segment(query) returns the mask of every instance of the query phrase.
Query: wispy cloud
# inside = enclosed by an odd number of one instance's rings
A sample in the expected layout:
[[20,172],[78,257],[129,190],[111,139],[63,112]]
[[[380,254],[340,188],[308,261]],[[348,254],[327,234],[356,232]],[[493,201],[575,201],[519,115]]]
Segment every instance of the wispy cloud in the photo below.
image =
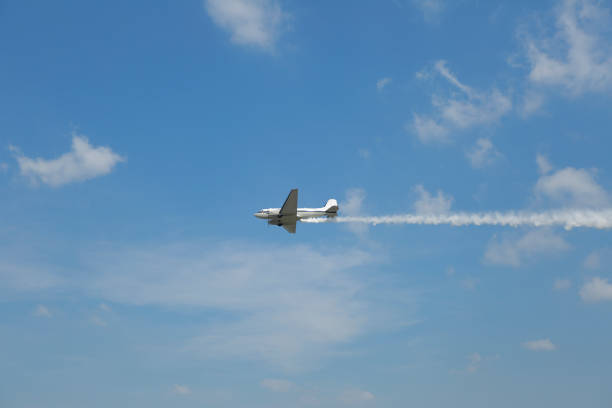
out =
[[201,334],[188,341],[184,348],[204,358],[231,358],[263,360],[286,369],[297,369],[312,364],[340,345],[349,342],[390,318],[386,313],[384,302],[373,303],[369,302],[369,290],[359,278],[359,269],[371,263],[373,259],[371,255],[359,250],[335,250],[319,251],[307,246],[264,246],[230,243],[221,246],[215,245],[182,244],[159,248],[123,250],[88,254],[85,269],[90,271],[87,281],[81,284],[91,295],[117,303],[140,305],[186,306],[225,313],[233,318],[203,328]]
[[534,84],[544,86],[557,87],[575,95],[587,92],[606,92],[612,89],[612,43],[603,34],[609,25],[610,19],[608,10],[602,7],[600,2],[589,0],[565,0],[555,9],[555,31],[551,35],[537,36],[529,34],[524,36],[527,52],[527,57],[530,65],[529,80]]
[[255,47],[270,52],[274,51],[287,19],[288,15],[281,7],[277,0],[205,0],[205,7],[212,20],[218,25],[230,33],[232,42],[242,45]]
[[377,90],[380,92],[388,85],[392,82],[392,78],[388,77],[384,77],[384,78],[379,79],[376,84]]
[[[450,70],[443,59],[435,63],[433,68],[436,73],[445,79],[454,87],[460,91],[459,93],[452,93],[448,96],[432,95],[432,102],[435,111],[432,115],[414,114],[412,124],[406,128],[413,130],[422,143],[448,142],[450,133],[468,129],[482,125],[487,125],[495,123],[512,109],[512,100],[497,89],[493,88],[487,91],[478,91],[460,81]],[[422,74],[416,77],[427,77]]]
[[612,284],[606,279],[598,277],[594,277],[581,288],[580,293],[581,298],[586,302],[591,302],[612,301]]
[[481,168],[489,166],[495,162],[501,155],[493,145],[490,139],[484,138],[479,138],[476,142],[474,147],[466,153],[466,156],[469,160],[473,168]]
[[11,146],[19,166],[22,175],[29,178],[34,183],[41,182],[56,187],[69,183],[83,181],[110,173],[116,164],[125,160],[125,158],[115,153],[109,147],[93,147],[85,136],[72,133],[72,147],[70,152],[66,153],[55,159],[31,158],[24,155],[18,148]]
[[526,259],[540,255],[544,255],[558,253],[569,250],[570,246],[564,239],[550,230],[545,229],[543,230],[533,230],[528,232],[518,239],[506,239],[499,241],[495,238],[489,243],[484,256],[484,262],[488,264],[497,265],[502,265],[516,267],[520,266]]
[[529,350],[534,351],[553,351],[557,349],[556,345],[552,343],[550,339],[546,338],[547,339],[543,339],[528,341],[522,343],[523,347]]
[[537,154],[536,157],[536,164],[537,164],[540,175],[545,175],[549,173],[553,170],[553,167],[547,157],[541,154]]
[[[345,200],[340,203],[340,207],[342,210],[342,214],[350,216],[357,216],[361,214],[363,210],[363,206],[366,196],[366,191],[361,188],[354,188],[347,190]],[[346,227],[356,235],[363,238],[368,230],[368,226],[365,224],[350,224]]]

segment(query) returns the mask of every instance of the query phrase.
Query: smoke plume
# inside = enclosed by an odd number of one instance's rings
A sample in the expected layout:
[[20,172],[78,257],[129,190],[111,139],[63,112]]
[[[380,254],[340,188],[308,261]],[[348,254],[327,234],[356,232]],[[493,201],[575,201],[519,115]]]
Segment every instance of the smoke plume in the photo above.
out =
[[579,228],[577,227],[604,229],[612,228],[612,209],[604,209],[602,210],[561,210],[542,212],[494,212],[472,213],[463,212],[427,215],[421,214],[405,214],[378,216],[340,216],[332,218],[305,219],[301,222],[316,223],[327,222],[350,223],[358,223],[374,225],[385,224],[437,225],[466,226],[507,226],[516,227],[520,226],[549,227],[560,226],[566,229]]

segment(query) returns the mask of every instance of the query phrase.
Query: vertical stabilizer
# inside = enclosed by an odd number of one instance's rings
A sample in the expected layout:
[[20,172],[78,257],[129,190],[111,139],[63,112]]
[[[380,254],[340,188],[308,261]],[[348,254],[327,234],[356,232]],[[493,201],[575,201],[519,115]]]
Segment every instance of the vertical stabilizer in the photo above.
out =
[[324,207],[325,212],[328,213],[337,213],[338,209],[338,204],[336,200],[334,199],[329,199]]

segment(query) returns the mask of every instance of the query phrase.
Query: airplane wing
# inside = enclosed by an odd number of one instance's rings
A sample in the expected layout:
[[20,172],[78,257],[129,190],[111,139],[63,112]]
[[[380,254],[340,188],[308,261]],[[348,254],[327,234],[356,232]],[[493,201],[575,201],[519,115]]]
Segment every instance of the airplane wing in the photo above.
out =
[[290,233],[292,234],[296,233],[296,222],[288,224],[283,224],[282,227]]
[[[279,215],[284,216],[296,216],[297,214],[298,190],[299,189],[292,189],[286,199],[281,209],[280,210]],[[295,225],[294,227],[294,233],[295,231]]]

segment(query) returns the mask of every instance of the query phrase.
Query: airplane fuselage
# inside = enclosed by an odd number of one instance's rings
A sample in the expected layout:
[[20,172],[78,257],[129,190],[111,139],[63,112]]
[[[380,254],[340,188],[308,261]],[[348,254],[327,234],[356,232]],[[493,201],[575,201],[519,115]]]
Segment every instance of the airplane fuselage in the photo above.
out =
[[[298,208],[295,216],[298,220],[306,218],[313,218],[327,216],[332,216],[337,214],[334,212],[327,212],[325,208],[321,207],[322,208]],[[268,209],[263,209],[254,214],[256,218],[265,219],[275,219],[284,216],[280,214],[280,208],[266,208]]]

